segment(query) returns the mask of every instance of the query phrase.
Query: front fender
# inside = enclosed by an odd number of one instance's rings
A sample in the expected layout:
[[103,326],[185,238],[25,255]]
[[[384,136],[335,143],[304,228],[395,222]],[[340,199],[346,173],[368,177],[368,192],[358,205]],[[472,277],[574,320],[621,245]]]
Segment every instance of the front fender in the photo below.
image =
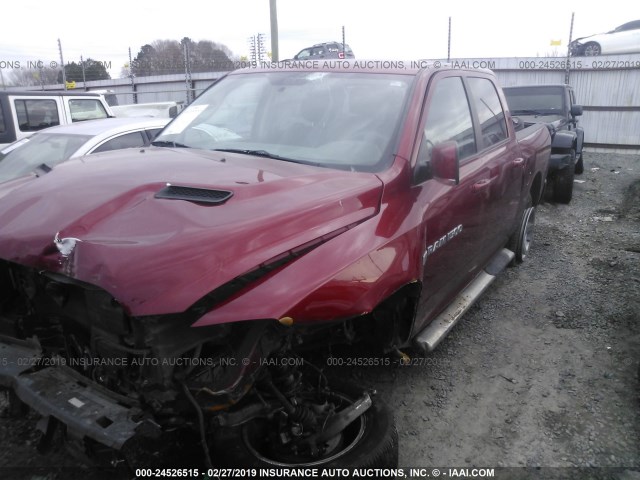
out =
[[197,327],[239,321],[272,318],[292,317],[296,322],[309,323],[350,318],[371,312],[377,305],[405,284],[420,277],[420,264],[414,260],[420,257],[419,233],[416,229],[390,239],[377,236],[376,232],[379,222],[377,216],[327,242],[290,263],[203,315],[193,326]]
[[569,131],[558,131],[553,137],[551,146],[554,153],[560,150],[572,149],[575,143],[577,137],[575,132]]

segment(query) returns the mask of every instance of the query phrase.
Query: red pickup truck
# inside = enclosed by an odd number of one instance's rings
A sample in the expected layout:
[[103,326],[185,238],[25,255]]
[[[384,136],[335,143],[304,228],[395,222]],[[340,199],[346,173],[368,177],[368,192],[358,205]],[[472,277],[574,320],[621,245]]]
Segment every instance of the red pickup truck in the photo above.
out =
[[515,133],[502,91],[490,71],[424,68],[363,69],[355,62],[325,67],[235,71],[218,81],[164,129],[151,148],[119,151],[70,162],[0,185],[0,384],[11,391],[14,412],[27,405],[47,418],[42,449],[61,431],[81,449],[126,459],[132,467],[185,464],[186,452],[200,451],[203,466],[387,467],[398,464],[398,441],[391,411],[381,400],[351,384],[327,379],[328,368],[310,363],[301,353],[308,347],[363,340],[387,354],[380,362],[390,365],[407,359],[407,348],[424,353],[432,350],[503,267],[526,258],[551,151],[548,128],[538,124]]

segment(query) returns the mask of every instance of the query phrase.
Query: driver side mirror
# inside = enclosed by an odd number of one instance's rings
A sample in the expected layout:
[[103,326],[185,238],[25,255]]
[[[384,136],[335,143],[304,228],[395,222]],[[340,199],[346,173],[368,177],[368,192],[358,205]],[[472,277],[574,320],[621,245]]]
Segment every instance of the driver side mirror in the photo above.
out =
[[583,114],[583,109],[582,105],[577,105],[573,104],[571,108],[571,112],[570,112],[573,117],[580,116]]
[[443,180],[453,181],[456,185],[459,184],[459,168],[458,147],[456,141],[447,141],[434,146],[431,155],[432,172],[434,177]]

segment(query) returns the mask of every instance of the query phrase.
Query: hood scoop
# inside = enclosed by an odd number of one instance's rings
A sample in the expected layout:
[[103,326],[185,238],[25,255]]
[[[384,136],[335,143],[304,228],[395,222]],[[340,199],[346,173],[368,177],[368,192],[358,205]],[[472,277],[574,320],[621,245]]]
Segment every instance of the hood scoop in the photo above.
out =
[[233,196],[233,192],[224,190],[198,188],[186,186],[168,185],[154,195],[155,198],[164,199],[184,200],[200,204],[221,204],[225,202]]

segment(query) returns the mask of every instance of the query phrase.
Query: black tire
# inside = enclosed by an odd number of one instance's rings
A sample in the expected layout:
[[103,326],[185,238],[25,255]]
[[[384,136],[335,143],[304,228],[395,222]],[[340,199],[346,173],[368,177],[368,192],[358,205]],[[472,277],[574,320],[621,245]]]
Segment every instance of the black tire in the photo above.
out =
[[595,42],[588,42],[588,43],[584,45],[584,50],[583,48],[584,56],[597,56],[601,54],[601,48],[599,44]]
[[[396,468],[398,464],[398,437],[392,412],[386,404],[379,398],[374,397],[371,407],[360,417],[353,422],[345,431],[354,426],[358,433],[345,449],[326,459],[320,459],[310,462],[290,463],[268,458],[265,452],[269,450],[268,443],[265,436],[254,435],[261,430],[257,425],[266,420],[254,420],[238,427],[224,429],[218,436],[214,444],[213,459],[214,463],[224,466],[247,468],[374,468]],[[363,391],[357,387],[346,383],[332,382],[332,391],[352,400],[360,398]]]
[[569,204],[572,198],[573,186],[574,186],[575,166],[575,151],[571,150],[571,164],[554,174],[553,181],[553,200],[558,203]]
[[528,255],[533,239],[533,229],[535,222],[535,208],[533,205],[531,194],[529,194],[523,209],[519,217],[517,229],[511,237],[508,243],[507,248],[515,253],[515,258],[510,265],[516,265],[522,263]]
[[576,163],[575,168],[575,174],[581,175],[584,171],[584,165],[583,158],[583,154],[581,153]]

